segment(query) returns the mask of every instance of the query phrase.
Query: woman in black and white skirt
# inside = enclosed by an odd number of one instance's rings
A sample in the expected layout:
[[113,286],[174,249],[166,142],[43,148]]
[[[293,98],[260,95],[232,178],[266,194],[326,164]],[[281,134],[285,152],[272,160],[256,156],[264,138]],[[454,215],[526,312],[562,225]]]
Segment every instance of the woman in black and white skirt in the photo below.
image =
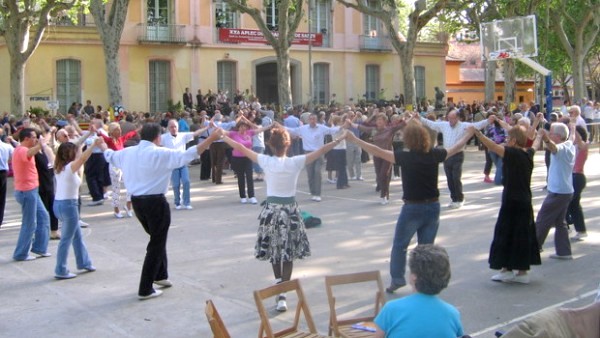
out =
[[[310,246],[298,205],[295,199],[298,177],[305,165],[311,163],[336,146],[346,137],[346,131],[337,138],[316,151],[292,157],[286,157],[287,150],[291,143],[289,133],[282,127],[278,125],[272,131],[268,144],[272,151],[273,156],[258,154],[229,138],[221,131],[222,138],[228,144],[261,166],[265,173],[267,197],[259,216],[259,223],[255,253],[256,258],[260,260],[268,260],[272,265],[276,283],[287,281],[291,279],[294,260],[310,256]],[[287,311],[285,295],[283,294],[278,296],[277,311]]]

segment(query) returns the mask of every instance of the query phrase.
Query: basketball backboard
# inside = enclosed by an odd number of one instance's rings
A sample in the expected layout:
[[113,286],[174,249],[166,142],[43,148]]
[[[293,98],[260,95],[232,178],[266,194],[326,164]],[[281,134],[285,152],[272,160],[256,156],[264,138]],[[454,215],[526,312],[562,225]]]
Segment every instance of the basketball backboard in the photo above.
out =
[[520,58],[537,56],[537,43],[536,20],[534,15],[518,17],[502,20],[497,20],[490,22],[480,24],[480,40],[482,52],[482,59],[491,61],[512,58]]

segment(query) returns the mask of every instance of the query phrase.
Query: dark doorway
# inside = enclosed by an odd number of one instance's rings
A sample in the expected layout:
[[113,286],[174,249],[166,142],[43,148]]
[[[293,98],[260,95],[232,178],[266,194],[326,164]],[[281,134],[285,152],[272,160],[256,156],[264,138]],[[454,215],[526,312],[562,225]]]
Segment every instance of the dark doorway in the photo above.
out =
[[277,65],[276,62],[266,63],[256,66],[256,94],[262,104],[269,103],[278,103],[278,90],[277,69]]

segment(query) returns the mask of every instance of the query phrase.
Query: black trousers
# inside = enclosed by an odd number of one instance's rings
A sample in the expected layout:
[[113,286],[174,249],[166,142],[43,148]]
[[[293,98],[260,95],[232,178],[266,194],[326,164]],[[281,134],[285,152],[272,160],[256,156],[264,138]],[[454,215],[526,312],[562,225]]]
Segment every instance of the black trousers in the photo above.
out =
[[0,173],[0,225],[1,225],[3,221],[6,202],[7,184],[7,171],[5,170],[1,170]]
[[168,232],[171,221],[170,207],[164,195],[154,195],[132,196],[132,205],[137,217],[144,229],[150,236],[142,269],[138,294],[142,296],[150,295],[154,291],[153,286],[153,282],[165,279],[168,279],[168,270],[166,246]]
[[224,160],[225,160],[227,144],[223,142],[214,142],[209,146],[210,153],[210,157],[212,176],[212,182],[218,184],[222,184],[222,176]]
[[463,190],[461,178],[462,176],[462,167],[464,160],[464,152],[461,151],[445,160],[444,165],[444,169],[447,179],[448,187],[450,191],[452,202],[463,202],[464,200]]
[[[237,178],[239,194],[240,198],[250,198],[255,197],[253,179],[253,171],[252,162],[249,158],[245,157],[236,157],[232,156],[231,161],[232,168],[236,174]],[[246,196],[246,184],[248,188]]]
[[573,197],[569,205],[566,218],[567,220],[567,224],[574,224],[575,229],[577,232],[581,232],[585,233],[586,229],[585,220],[583,212],[580,201],[581,201],[581,195],[586,186],[586,176],[582,173],[573,173],[572,176],[574,191]]
[[91,196],[93,201],[98,201],[103,199],[103,187],[111,184],[109,176],[107,181],[108,163],[106,162],[102,153],[93,153],[85,164],[84,169],[86,177],[86,182],[88,186],[89,190]]
[[207,180],[211,178],[211,167],[210,152],[207,148],[200,156],[201,163],[200,172],[200,180]]

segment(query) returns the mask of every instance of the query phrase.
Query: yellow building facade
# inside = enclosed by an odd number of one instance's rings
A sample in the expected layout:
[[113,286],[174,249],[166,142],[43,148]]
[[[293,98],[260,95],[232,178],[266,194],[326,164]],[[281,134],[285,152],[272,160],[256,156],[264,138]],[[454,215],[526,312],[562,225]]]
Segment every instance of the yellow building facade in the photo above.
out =
[[[181,100],[186,87],[193,93],[223,90],[228,92],[231,99],[235,90],[252,92],[264,103],[277,102],[276,58],[273,49],[264,41],[231,41],[227,35],[253,35],[258,28],[250,16],[232,12],[222,0],[131,0],[120,46],[119,63],[123,102],[119,103],[133,111],[166,111],[169,99],[176,103]],[[334,0],[312,0],[312,8],[304,7],[305,17],[298,30],[302,38],[291,47],[291,77],[293,104],[303,104],[310,100],[311,74],[314,103],[328,104],[335,96],[335,102],[344,103],[378,99],[382,88],[385,99],[394,100],[403,90],[400,59],[393,50],[380,22],[354,10],[343,7]],[[100,39],[90,15],[81,15],[78,23],[74,24],[67,19],[55,20],[48,28],[40,45],[26,65],[24,107],[46,107],[48,101],[58,101],[62,113],[74,102],[84,102],[89,99],[95,105],[109,106],[104,56]],[[435,86],[446,89],[445,57],[448,49],[446,43],[418,43],[414,60],[417,97],[433,98]],[[0,80],[0,111],[8,111],[10,103],[9,79],[3,76]],[[9,57],[4,41],[0,41],[0,68],[3,74],[9,74]],[[263,13],[268,25],[275,26],[277,13],[271,2],[267,1]],[[248,1],[259,8],[263,6],[263,0]]]

